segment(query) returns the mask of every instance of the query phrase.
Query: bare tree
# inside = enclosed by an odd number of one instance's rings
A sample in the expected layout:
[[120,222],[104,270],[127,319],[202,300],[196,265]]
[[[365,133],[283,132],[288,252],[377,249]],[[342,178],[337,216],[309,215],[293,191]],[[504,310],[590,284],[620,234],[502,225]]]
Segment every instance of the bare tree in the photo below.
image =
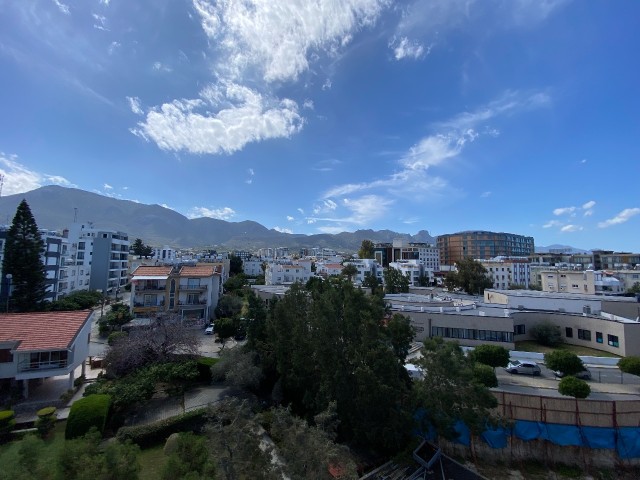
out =
[[185,328],[176,315],[160,317],[149,326],[132,330],[128,336],[120,338],[108,349],[105,359],[105,367],[108,376],[119,377],[144,366],[154,363],[161,363],[198,357],[199,353],[199,342],[194,331]]

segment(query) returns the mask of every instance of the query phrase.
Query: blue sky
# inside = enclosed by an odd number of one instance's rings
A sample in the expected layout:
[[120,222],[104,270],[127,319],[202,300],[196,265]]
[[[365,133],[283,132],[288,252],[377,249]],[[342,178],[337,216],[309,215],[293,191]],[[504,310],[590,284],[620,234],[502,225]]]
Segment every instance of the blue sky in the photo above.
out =
[[[639,1],[499,0],[454,0],[393,2],[388,0],[171,0],[54,0],[0,1],[0,171],[5,175],[2,195],[15,194],[49,184],[71,186],[118,198],[163,205],[190,217],[210,216],[230,221],[255,220],[270,228],[296,233],[333,233],[369,228],[414,233],[425,228],[434,236],[473,228],[533,235],[537,245],[566,244],[577,247],[640,251],[640,174],[640,28]],[[78,217],[100,222],[79,208]]]

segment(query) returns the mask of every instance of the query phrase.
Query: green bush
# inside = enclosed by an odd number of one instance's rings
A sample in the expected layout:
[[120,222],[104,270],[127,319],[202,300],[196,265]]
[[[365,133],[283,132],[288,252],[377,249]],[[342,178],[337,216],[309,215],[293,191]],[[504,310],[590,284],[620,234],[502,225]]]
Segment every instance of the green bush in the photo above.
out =
[[591,392],[590,386],[584,381],[575,377],[571,376],[567,376],[562,379],[559,383],[558,387],[558,391],[561,395],[570,396],[577,398],[583,399],[588,397]]
[[92,426],[96,427],[99,433],[103,433],[109,414],[111,403],[111,397],[107,395],[96,394],[87,396],[73,403],[70,410],[66,426],[65,435],[66,440],[80,437],[86,434]]
[[36,415],[41,418],[43,417],[47,417],[53,415],[56,411],[56,407],[51,406],[49,407],[45,407],[37,411]]
[[535,325],[529,329],[529,334],[533,337],[535,341],[544,346],[555,347],[562,343],[562,337],[560,327],[547,320],[545,320],[540,323]]
[[186,431],[199,432],[205,424],[207,420],[208,408],[200,408],[180,415],[149,424],[134,426],[129,426],[121,427],[116,434],[116,438],[122,442],[130,440],[138,445],[143,449],[163,443],[171,434]]
[[0,413],[0,443],[4,443],[4,442],[9,440],[12,431],[16,423],[15,418],[15,412],[11,410],[2,410]]
[[56,407],[45,407],[41,409],[37,412],[37,418],[34,424],[40,438],[44,438],[48,437],[49,433],[53,430],[57,421]]
[[81,385],[86,381],[86,376],[84,375],[82,375],[80,376],[74,380],[74,387],[78,388]]
[[210,383],[212,380],[211,367],[216,364],[219,360],[218,358],[204,357],[200,357],[197,359],[198,381]]
[[493,368],[486,364],[480,363],[476,363],[473,367],[473,376],[476,381],[482,385],[488,388],[493,388],[498,386],[498,382],[497,377]]
[[113,346],[115,342],[119,341],[118,340],[128,336],[128,333],[123,331],[117,331],[109,334],[107,341],[107,342],[109,346]]

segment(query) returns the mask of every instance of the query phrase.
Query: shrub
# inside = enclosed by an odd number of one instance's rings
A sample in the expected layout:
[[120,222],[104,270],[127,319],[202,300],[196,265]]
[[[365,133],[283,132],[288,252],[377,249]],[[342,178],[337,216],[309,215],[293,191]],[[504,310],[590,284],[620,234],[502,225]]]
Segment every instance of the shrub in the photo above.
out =
[[555,350],[544,355],[544,360],[545,364],[549,369],[562,372],[567,375],[574,375],[584,370],[585,368],[583,362],[575,353],[565,350]]
[[180,415],[149,424],[134,426],[129,426],[121,427],[116,434],[116,438],[122,442],[129,440],[137,444],[144,449],[165,442],[168,437],[173,433],[185,431],[199,432],[207,421],[208,408],[200,408]]
[[16,422],[15,419],[15,412],[11,410],[2,410],[0,413],[0,443],[2,443],[7,440],[8,440]]
[[110,346],[114,345],[114,343],[123,338],[128,336],[128,333],[123,331],[117,331],[109,334],[107,341],[108,345]]
[[508,366],[510,353],[507,349],[501,346],[484,344],[476,347],[471,354],[472,359],[479,363],[487,365],[491,367],[504,367]]
[[545,346],[554,347],[562,343],[562,339],[560,327],[548,321],[544,321],[534,326],[529,329],[530,335],[540,344]]
[[218,358],[204,357],[200,357],[197,359],[198,381],[210,383],[212,380],[212,376],[211,367],[216,364],[219,360]]
[[73,403],[70,410],[65,432],[65,439],[71,439],[80,437],[86,434],[92,426],[96,427],[99,433],[103,433],[109,414],[111,403],[111,397],[107,395],[96,394],[87,396]]
[[44,407],[37,412],[37,418],[34,425],[36,427],[38,434],[41,438],[46,438],[49,434],[54,428],[57,420],[56,409],[55,407]]
[[490,366],[486,364],[480,363],[476,363],[473,368],[473,376],[476,381],[482,385],[486,386],[488,388],[493,388],[498,386],[498,381],[494,369]]
[[86,376],[84,375],[82,375],[80,376],[74,380],[74,387],[78,388],[81,385],[86,381]]
[[636,356],[629,356],[619,360],[618,364],[618,368],[623,372],[638,376],[640,376],[640,357]]
[[559,383],[558,389],[559,393],[566,396],[570,396],[582,399],[588,397],[591,392],[590,387],[586,382],[582,380],[572,376],[567,376],[562,379]]

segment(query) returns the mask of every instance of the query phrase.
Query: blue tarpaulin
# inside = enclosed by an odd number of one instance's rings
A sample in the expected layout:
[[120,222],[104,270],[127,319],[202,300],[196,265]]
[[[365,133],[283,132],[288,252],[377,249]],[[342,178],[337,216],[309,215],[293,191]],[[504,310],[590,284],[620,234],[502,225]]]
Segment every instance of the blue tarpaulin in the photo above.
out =
[[470,433],[469,429],[464,422],[458,420],[454,426],[454,429],[458,436],[455,440],[456,443],[460,443],[466,446],[470,446]]
[[508,429],[503,428],[499,428],[493,429],[488,429],[484,431],[481,435],[482,439],[492,448],[505,448],[508,443],[508,438],[511,433]]
[[533,440],[540,438],[541,430],[540,423],[538,422],[518,420],[515,423],[513,431],[515,436],[518,438],[526,441]]
[[616,432],[614,428],[592,427],[581,427],[584,446],[595,449],[614,449],[616,446]]
[[640,457],[640,428],[634,427],[618,427],[616,447],[617,452],[620,458],[627,459]]
[[583,442],[579,426],[545,423],[541,425],[541,438],[549,441],[557,445],[566,446],[583,446]]

